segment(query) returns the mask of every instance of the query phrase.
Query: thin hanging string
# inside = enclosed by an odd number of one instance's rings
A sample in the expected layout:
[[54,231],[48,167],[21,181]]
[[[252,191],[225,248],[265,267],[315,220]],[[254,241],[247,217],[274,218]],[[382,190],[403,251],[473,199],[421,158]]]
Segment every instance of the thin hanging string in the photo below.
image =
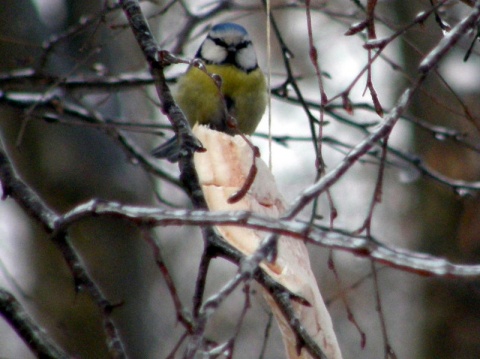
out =
[[269,161],[268,161],[271,172],[273,167],[272,162],[272,120],[271,97],[271,29],[271,17],[270,19],[271,11],[271,4],[270,0],[266,0],[266,18],[267,52],[267,77],[268,99],[268,139],[269,157]]

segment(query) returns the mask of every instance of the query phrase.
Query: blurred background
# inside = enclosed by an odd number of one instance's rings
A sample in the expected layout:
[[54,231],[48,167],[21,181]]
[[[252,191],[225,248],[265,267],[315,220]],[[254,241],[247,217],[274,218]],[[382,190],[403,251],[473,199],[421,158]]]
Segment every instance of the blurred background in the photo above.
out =
[[[188,198],[173,180],[165,179],[129,152],[119,134],[130,140],[147,159],[150,150],[171,135],[166,118],[160,113],[144,59],[115,1],[3,0],[0,4],[0,137],[19,175],[58,213],[62,213],[94,197],[130,204],[168,208],[191,208]],[[474,39],[472,32],[451,49],[434,74],[430,75],[390,137],[382,203],[375,208],[371,234],[382,243],[445,257],[456,263],[478,263],[480,258],[480,212],[478,191],[456,191],[421,172],[409,156],[418,156],[429,168],[451,179],[478,181],[480,176],[479,144],[480,108],[480,45],[478,41],[467,61],[463,59]],[[153,253],[138,229],[119,220],[92,217],[71,228],[71,240],[90,272],[112,303],[124,302],[112,315],[131,358],[167,358],[183,333],[163,278],[155,264]],[[72,356],[84,358],[108,358],[99,312],[86,293],[75,293],[73,280],[63,258],[40,227],[9,198],[0,203],[0,286],[15,294],[45,331]],[[379,289],[389,341],[398,358],[480,358],[480,294],[478,281],[424,277],[378,266]],[[362,1],[311,1],[313,37],[323,74],[322,81],[329,99],[348,89],[354,112],[345,111],[340,98],[331,102],[324,128],[324,156],[328,172],[382,119],[375,112],[369,91],[365,91],[366,75],[352,83],[368,62],[364,32],[345,37],[350,26],[366,18]],[[384,358],[384,343],[369,261],[336,251],[333,255],[340,282],[328,267],[329,250],[309,245],[311,260],[323,296],[327,299],[344,358]],[[262,1],[145,1],[141,3],[160,46],[191,59],[211,24],[230,20],[245,25],[254,41],[261,68],[267,73],[266,22]],[[272,136],[292,136],[290,140],[272,142],[272,171],[288,203],[316,179],[315,158],[308,117],[298,102],[281,98],[278,90],[271,100]],[[416,76],[419,62],[447,33],[432,16],[394,39],[372,66],[372,80],[385,113],[394,105],[401,93]],[[318,118],[319,84],[310,60],[305,3],[300,1],[272,1],[273,13],[283,39],[294,57],[289,59],[295,79],[314,116]],[[345,231],[356,231],[367,217],[378,174],[379,150],[363,158],[330,191],[338,213],[334,226]],[[183,304],[190,308],[203,245],[199,229],[187,227],[165,227],[155,231]],[[236,342],[234,358],[260,358],[270,316],[261,294],[256,294]],[[377,3],[375,23],[378,38],[385,38],[413,23],[418,13],[431,9],[430,1],[389,0]],[[218,342],[233,336],[245,297],[240,291],[231,296],[209,322],[208,336]],[[0,358],[32,358],[30,351],[7,323],[0,320]],[[208,276],[207,295],[215,293],[236,271],[236,266],[217,258]],[[271,87],[279,89],[287,77],[279,41],[272,37]],[[472,10],[464,3],[453,1],[437,9],[439,18],[453,26]],[[263,358],[284,358],[280,334],[273,323]],[[268,163],[271,148],[265,136],[269,130],[267,113],[253,140]],[[327,200],[321,197],[317,211],[328,227],[330,214]],[[178,177],[178,166],[162,162],[157,164],[168,176]],[[350,322],[339,292],[343,292],[360,330]],[[168,77],[173,78],[185,70],[184,64],[168,68]],[[366,347],[361,347],[361,331],[366,335]],[[286,95],[296,98],[289,85]]]

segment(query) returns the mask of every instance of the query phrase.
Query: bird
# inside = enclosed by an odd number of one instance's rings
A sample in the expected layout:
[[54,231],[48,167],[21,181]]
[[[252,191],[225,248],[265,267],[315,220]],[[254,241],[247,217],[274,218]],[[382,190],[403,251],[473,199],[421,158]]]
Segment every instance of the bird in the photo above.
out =
[[[211,129],[233,135],[239,132],[248,135],[252,135],[259,123],[265,111],[268,96],[265,76],[259,67],[253,43],[246,29],[242,26],[235,23],[220,23],[213,26],[197,51],[195,58],[201,60],[205,65],[207,73],[195,66],[190,65],[186,72],[179,78],[174,99],[185,115],[192,128],[195,124],[208,125]],[[176,136],[151,151],[153,156],[159,158],[165,158],[172,162],[178,161],[180,153],[179,145]],[[221,85],[220,92],[216,83],[208,74],[216,74],[221,77]],[[236,129],[230,125],[229,115],[236,119]]]

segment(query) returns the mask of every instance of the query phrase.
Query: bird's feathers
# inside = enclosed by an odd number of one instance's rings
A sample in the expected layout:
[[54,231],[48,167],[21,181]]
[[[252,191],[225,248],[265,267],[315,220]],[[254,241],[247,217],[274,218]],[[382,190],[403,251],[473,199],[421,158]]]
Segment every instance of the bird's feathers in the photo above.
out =
[[[211,128],[222,132],[233,133],[226,125],[226,109],[237,120],[238,128],[242,133],[250,134],[254,132],[264,113],[267,101],[267,95],[265,78],[261,71],[254,71],[247,74],[233,65],[207,65],[207,71],[218,75],[223,79],[220,91],[212,79],[202,70],[193,67],[179,80],[176,100],[180,107],[186,115],[192,128],[195,123],[204,124],[210,124]],[[229,108],[225,108],[225,103],[230,102]],[[224,102],[222,96],[229,99]]]

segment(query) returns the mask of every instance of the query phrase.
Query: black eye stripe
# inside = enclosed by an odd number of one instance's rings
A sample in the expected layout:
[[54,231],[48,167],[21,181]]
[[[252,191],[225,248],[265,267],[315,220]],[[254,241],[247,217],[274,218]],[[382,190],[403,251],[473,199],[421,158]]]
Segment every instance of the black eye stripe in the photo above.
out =
[[252,43],[249,41],[245,41],[243,42],[242,42],[237,45],[236,44],[236,49],[239,50],[247,47]]
[[[219,38],[209,38],[218,46],[222,46],[220,47],[228,48],[229,46],[226,42]],[[236,50],[240,50],[247,47],[251,44],[251,41],[243,41],[240,43],[235,45]]]
[[218,38],[211,38],[212,41],[218,46],[225,47],[226,49],[227,45],[222,39]]

